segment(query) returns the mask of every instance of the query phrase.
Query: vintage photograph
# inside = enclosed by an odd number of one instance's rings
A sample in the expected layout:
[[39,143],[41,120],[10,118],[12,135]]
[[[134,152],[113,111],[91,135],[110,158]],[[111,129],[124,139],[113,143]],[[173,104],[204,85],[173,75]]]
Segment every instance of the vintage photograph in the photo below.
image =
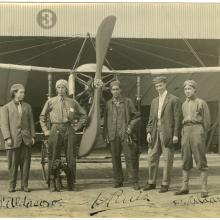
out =
[[220,69],[220,3],[146,3],[119,2],[111,3],[63,3],[54,2],[36,3],[0,3],[0,203],[0,217],[59,218],[105,218],[109,217],[134,218],[184,218],[219,217],[220,211]]

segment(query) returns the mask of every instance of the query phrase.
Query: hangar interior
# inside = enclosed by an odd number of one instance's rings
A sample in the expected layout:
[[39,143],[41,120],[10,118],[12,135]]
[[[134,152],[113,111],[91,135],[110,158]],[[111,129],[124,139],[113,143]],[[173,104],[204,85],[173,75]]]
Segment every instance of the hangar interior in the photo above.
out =
[[[220,9],[220,4],[178,3],[119,3],[115,4],[105,3],[94,4],[90,3],[43,4],[39,3],[31,4],[14,4],[0,3],[0,64],[12,64],[70,69],[74,66],[81,47],[88,33],[92,37],[87,39],[76,67],[95,62],[94,37],[99,24],[107,15],[115,15],[117,20],[114,32],[107,52],[105,66],[116,72],[120,70],[131,70],[152,69],[194,67],[208,67],[219,66],[220,54],[220,32],[218,31],[220,19],[219,13]],[[179,97],[183,102],[184,98],[182,83],[187,79],[192,78],[198,82],[197,92],[199,96],[208,102],[212,117],[211,143],[209,148],[210,152],[220,152],[220,129],[217,125],[220,121],[219,111],[220,83],[219,73],[211,73],[207,71],[207,73],[193,74],[167,74],[168,80],[168,90]],[[22,82],[26,88],[26,99],[33,107],[37,131],[40,131],[38,120],[40,112],[44,103],[47,99],[48,89],[48,72],[40,72],[0,68],[0,107],[9,101],[9,88],[15,82]],[[152,85],[152,76],[141,74],[140,86],[142,122],[142,143],[145,144],[145,136],[144,127],[147,122],[151,100],[157,95]],[[131,75],[127,76],[117,75],[122,85],[123,94],[130,97],[135,101],[137,93],[137,77]],[[45,28],[40,23],[39,16],[44,9],[50,12],[56,22],[49,28]],[[64,72],[53,74],[52,85],[52,94],[55,95],[54,83],[59,78],[68,78],[68,74]],[[76,93],[82,91],[80,85],[76,83]],[[106,99],[110,98],[110,92],[106,90]]]
[[[92,43],[96,42],[94,38],[80,37],[78,38],[44,37],[0,37],[1,52],[0,53],[1,63],[16,64],[32,66],[50,67],[66,69],[73,68],[83,42],[86,38],[86,42],[83,48],[77,67],[90,63],[95,63],[95,51]],[[109,47],[104,65],[111,70],[115,70],[117,75],[117,70],[157,69],[168,68],[197,67],[201,65],[187,46],[184,40],[178,39],[137,39],[113,38]],[[26,101],[32,105],[36,124],[37,131],[40,132],[38,120],[41,109],[47,99],[48,89],[48,72],[43,72],[15,70],[11,69],[7,70],[0,69],[1,78],[0,85],[1,90],[0,95],[0,105],[3,105],[10,100],[9,91],[10,86],[15,82],[20,82],[25,84],[26,90]],[[175,74],[167,75],[168,81],[168,90],[179,97],[184,101],[184,96],[182,84],[185,79],[192,78],[198,82],[198,94],[208,102],[212,117],[212,123],[214,126],[218,118],[218,98],[220,94],[219,86],[220,78],[217,73],[204,73],[202,74],[185,74],[181,75]],[[198,55],[206,67],[218,66],[219,60],[219,40],[195,39],[189,39],[187,40]],[[144,132],[149,113],[149,109],[152,98],[156,96],[155,90],[151,82],[153,77],[149,75],[141,75],[140,89],[141,97],[141,114],[143,119],[142,128]],[[121,82],[123,94],[130,97],[135,101],[137,93],[136,75],[124,76],[118,75],[118,78]],[[54,73],[52,80],[52,94],[55,95],[55,91],[54,86],[57,79],[62,78],[68,79],[68,73]],[[218,130],[215,128],[215,134],[209,149],[214,152],[218,152]],[[81,85],[76,83],[76,94],[82,90]],[[145,144],[145,132],[141,133],[142,144]],[[110,91],[106,91],[105,96],[106,100],[110,98]]]

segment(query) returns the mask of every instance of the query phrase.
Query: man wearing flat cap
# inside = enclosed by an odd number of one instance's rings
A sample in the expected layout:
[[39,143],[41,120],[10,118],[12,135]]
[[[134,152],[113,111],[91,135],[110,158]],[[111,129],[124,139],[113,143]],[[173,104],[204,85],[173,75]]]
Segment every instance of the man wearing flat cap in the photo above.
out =
[[28,183],[29,173],[31,161],[31,147],[34,143],[35,133],[34,123],[31,106],[23,101],[25,94],[25,87],[21,84],[15,84],[11,86],[10,92],[12,100],[7,104],[3,106],[1,113],[1,128],[2,132],[5,142],[5,146],[8,158],[8,166],[10,182],[9,185],[9,192],[15,192],[16,185],[17,179],[18,168],[20,165],[21,179],[21,190],[29,193]]
[[[40,115],[40,121],[41,127],[46,137],[48,137],[49,153],[49,167],[48,165],[49,173],[49,187],[51,192],[59,191],[58,182],[59,177],[57,175],[57,161],[61,161],[61,153],[63,149],[66,157],[67,167],[67,186],[69,191],[74,190],[74,186],[76,174],[75,172],[76,164],[76,154],[75,137],[76,139],[75,132],[80,129],[81,129],[85,122],[86,118],[86,114],[84,109],[79,105],[77,101],[72,99],[67,96],[68,84],[66,80],[61,79],[56,82],[56,86],[57,96],[49,99],[46,103]],[[47,120],[49,115],[50,122],[51,126],[50,131],[47,125]],[[79,116],[78,124],[76,123],[77,115]]]
[[104,135],[106,142],[110,144],[110,149],[112,157],[113,172],[114,180],[114,188],[122,187],[124,181],[122,168],[121,157],[122,149],[125,156],[125,161],[129,179],[132,183],[135,190],[137,190],[140,188],[138,184],[138,153],[139,155],[138,148],[133,139],[134,132],[133,131],[139,120],[140,120],[139,115],[135,108],[134,104],[130,98],[124,97],[121,95],[120,82],[118,81],[114,81],[110,84],[111,88],[111,92],[113,97],[106,103],[104,118]]
[[163,193],[168,191],[170,185],[171,177],[171,173],[173,165],[174,149],[174,144],[178,143],[178,137],[180,129],[180,120],[181,122],[180,113],[180,103],[179,98],[169,93],[166,89],[166,77],[162,76],[154,77],[153,81],[155,88],[159,95],[159,96],[153,99],[151,104],[150,113],[148,124],[146,129],[147,135],[147,141],[149,144],[148,156],[149,170],[149,178],[144,190],[151,190],[156,188],[156,184],[160,155],[163,154],[164,161],[162,183],[159,192]]
[[201,171],[201,182],[202,188],[201,193],[201,197],[204,198],[208,196],[207,183],[207,173],[208,169],[206,155],[206,143],[207,133],[209,129],[210,125],[210,115],[208,106],[206,102],[196,96],[196,82],[193,80],[188,80],[184,82],[184,90],[186,97],[186,99],[182,106],[183,120],[182,122],[183,126],[181,134],[182,134],[181,145],[182,150],[182,154],[183,166],[182,165],[183,183],[182,188],[175,194],[178,195],[189,194],[189,172],[193,165],[193,161],[192,156],[193,154],[198,169]]

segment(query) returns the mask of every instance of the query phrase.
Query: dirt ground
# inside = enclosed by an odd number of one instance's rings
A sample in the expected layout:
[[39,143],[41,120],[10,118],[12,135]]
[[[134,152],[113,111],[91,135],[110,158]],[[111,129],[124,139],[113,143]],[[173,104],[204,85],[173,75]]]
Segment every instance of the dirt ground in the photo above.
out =
[[[162,194],[158,192],[161,182],[163,158],[161,160],[158,176],[157,189],[149,192],[140,191],[136,191],[131,188],[130,184],[126,182],[124,187],[119,189],[112,188],[112,170],[110,158],[104,159],[104,155],[92,155],[87,159],[78,161],[77,166],[77,185],[78,191],[74,192],[69,192],[64,189],[60,192],[56,192],[52,193],[47,190],[47,186],[42,176],[40,158],[33,157],[32,161],[29,185],[32,190],[30,193],[20,192],[20,180],[18,181],[16,193],[8,193],[7,168],[7,162],[4,156],[0,156],[0,217],[220,217],[220,156],[216,154],[208,154],[209,176],[209,187],[210,197],[206,199],[200,199],[200,184],[199,173],[196,169],[192,169],[190,181],[190,194],[182,196],[175,196],[174,193],[181,185],[181,162],[180,155],[176,153],[175,157],[172,182],[170,190],[166,193]],[[140,184],[143,188],[145,184],[148,176],[146,154],[142,154],[140,161],[140,173],[139,171]]]

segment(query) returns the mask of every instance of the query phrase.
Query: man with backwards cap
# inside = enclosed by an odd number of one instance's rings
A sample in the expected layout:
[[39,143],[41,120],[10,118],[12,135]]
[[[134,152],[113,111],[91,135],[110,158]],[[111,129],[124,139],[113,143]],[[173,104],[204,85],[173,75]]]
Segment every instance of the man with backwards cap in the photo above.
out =
[[12,101],[3,106],[1,113],[1,128],[2,132],[5,142],[5,146],[8,158],[9,182],[9,192],[15,192],[16,185],[17,179],[18,168],[20,165],[21,179],[21,191],[29,192],[28,183],[29,173],[31,161],[31,147],[34,143],[35,133],[34,123],[31,106],[23,101],[25,94],[25,87],[21,84],[15,84],[11,86],[10,93]]
[[182,149],[182,153],[183,167],[182,165],[183,183],[182,188],[174,194],[178,195],[189,194],[189,171],[193,167],[193,163],[192,154],[194,157],[195,161],[198,168],[201,172],[201,183],[202,187],[201,196],[204,198],[208,196],[207,183],[207,171],[208,169],[206,155],[206,143],[207,133],[209,129],[210,125],[210,116],[209,109],[206,102],[196,96],[196,82],[193,80],[188,80],[184,82],[184,90],[186,97],[186,99],[182,106],[183,119],[182,124],[183,124],[181,145]]
[[[69,191],[74,190],[74,184],[76,175],[75,171],[76,163],[76,146],[74,146],[75,136],[75,132],[81,128],[85,122],[86,118],[86,114],[83,108],[79,105],[77,101],[72,99],[67,96],[68,84],[66,80],[61,79],[56,82],[56,86],[57,96],[49,99],[46,103],[40,115],[40,123],[43,131],[46,137],[48,137],[49,153],[49,167],[48,165],[49,173],[49,187],[51,192],[59,191],[58,182],[59,177],[58,177],[56,164],[61,158],[61,153],[64,149],[66,158],[67,166],[67,186]],[[47,121],[48,115],[51,125],[50,131],[47,126]],[[80,117],[78,123],[75,123],[77,113]]]
[[149,144],[148,156],[149,170],[149,178],[147,184],[144,188],[144,190],[151,190],[156,188],[156,184],[160,155],[163,154],[164,160],[162,183],[159,193],[167,192],[169,188],[171,177],[171,173],[173,165],[174,149],[174,144],[178,143],[178,138],[180,127],[180,99],[166,91],[166,77],[160,76],[153,79],[154,84],[159,96],[153,99],[151,104],[150,113],[148,124],[146,129],[147,135],[147,141]]
[[126,165],[128,176],[132,183],[135,190],[137,190],[140,188],[138,182],[138,149],[131,136],[132,136],[134,127],[135,127],[140,119],[139,116],[131,99],[121,95],[120,82],[118,81],[114,81],[110,84],[111,88],[112,97],[106,104],[104,119],[104,134],[106,142],[110,144],[110,148],[112,156],[112,160],[114,181],[114,188],[122,187],[124,182],[121,160],[121,153],[123,149],[125,157]]

